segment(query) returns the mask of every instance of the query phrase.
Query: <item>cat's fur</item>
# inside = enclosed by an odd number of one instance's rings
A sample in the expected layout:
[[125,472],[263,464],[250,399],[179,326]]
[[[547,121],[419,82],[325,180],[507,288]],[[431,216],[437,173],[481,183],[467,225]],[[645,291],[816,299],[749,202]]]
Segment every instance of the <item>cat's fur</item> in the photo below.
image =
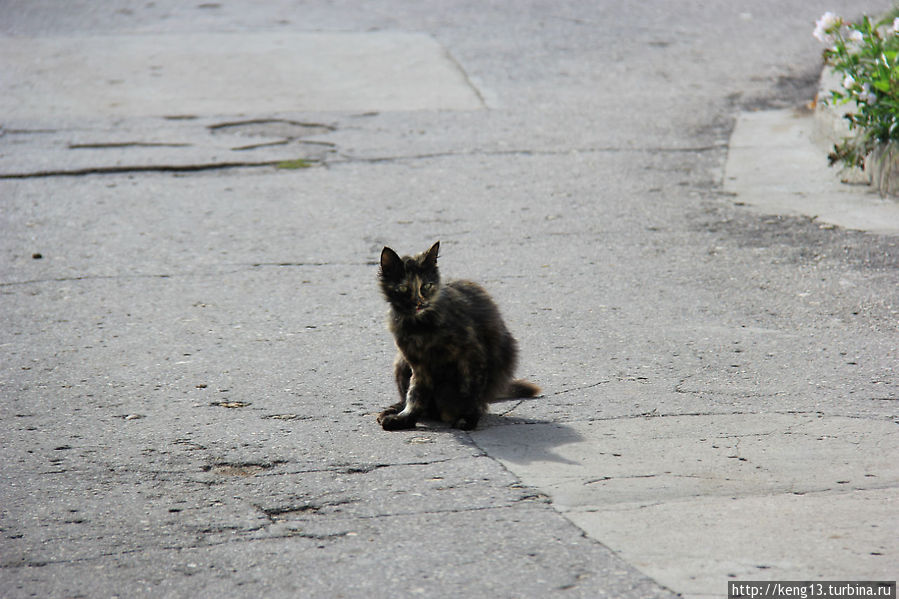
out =
[[526,381],[512,379],[517,360],[517,343],[506,327],[497,307],[485,290],[474,282],[459,280],[442,284],[437,266],[439,240],[427,251],[417,255],[401,257],[388,246],[381,253],[379,280],[382,293],[390,305],[389,326],[399,351],[394,364],[395,378],[401,401],[380,412],[377,420],[385,430],[412,429],[420,418],[441,420],[454,427],[469,430],[476,426],[488,403],[500,397],[532,397],[539,394],[540,388]]

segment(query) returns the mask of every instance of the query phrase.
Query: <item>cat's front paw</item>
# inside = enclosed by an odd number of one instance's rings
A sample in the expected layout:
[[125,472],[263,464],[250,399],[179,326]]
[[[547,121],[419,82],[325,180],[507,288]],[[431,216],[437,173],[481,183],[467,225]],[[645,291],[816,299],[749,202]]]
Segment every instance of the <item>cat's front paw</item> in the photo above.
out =
[[377,422],[380,423],[383,418],[388,415],[392,415],[400,413],[405,407],[405,402],[400,402],[393,404],[381,411],[377,418]]
[[383,412],[379,415],[378,420],[384,430],[391,431],[415,428],[416,424],[416,419],[406,416],[401,416],[395,413],[388,413],[389,409]]
[[399,410],[392,408],[386,408],[378,415],[377,420],[379,424],[384,417],[397,414]]
[[382,424],[382,421],[385,417],[397,414],[400,410],[395,406],[391,406],[383,410],[377,417],[377,422]]

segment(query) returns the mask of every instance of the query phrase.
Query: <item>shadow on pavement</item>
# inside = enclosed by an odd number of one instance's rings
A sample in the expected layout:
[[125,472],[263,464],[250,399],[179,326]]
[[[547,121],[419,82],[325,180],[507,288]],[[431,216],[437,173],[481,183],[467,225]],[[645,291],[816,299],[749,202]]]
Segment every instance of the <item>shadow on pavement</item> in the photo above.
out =
[[518,464],[529,464],[537,462],[557,463],[573,465],[579,464],[557,453],[559,447],[570,444],[584,442],[583,436],[567,424],[495,414],[490,414],[483,419],[478,429],[471,433],[471,437],[478,446],[492,457]]

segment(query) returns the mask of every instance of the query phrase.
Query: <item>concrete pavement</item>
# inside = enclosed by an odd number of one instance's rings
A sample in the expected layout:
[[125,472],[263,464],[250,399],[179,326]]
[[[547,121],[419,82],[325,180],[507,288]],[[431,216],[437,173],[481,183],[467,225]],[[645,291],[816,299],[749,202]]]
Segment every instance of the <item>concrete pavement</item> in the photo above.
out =
[[[758,182],[732,187],[734,144],[744,114],[779,108],[789,114],[813,95],[821,65],[812,22],[823,12],[877,12],[886,2],[757,2],[750,6],[580,3],[304,3],[98,3],[6,2],[0,9],[3,115],[0,143],[0,277],[4,482],[0,495],[0,596],[621,597],[723,597],[728,579],[896,579],[896,375],[899,305],[896,237],[759,204]],[[433,425],[402,433],[383,433],[373,417],[394,395],[389,374],[392,352],[374,279],[381,246],[415,252],[440,238],[444,276],[479,279],[493,293],[522,348],[520,373],[545,388],[540,400],[500,403],[471,435]],[[806,188],[794,177],[767,186],[795,196]]]

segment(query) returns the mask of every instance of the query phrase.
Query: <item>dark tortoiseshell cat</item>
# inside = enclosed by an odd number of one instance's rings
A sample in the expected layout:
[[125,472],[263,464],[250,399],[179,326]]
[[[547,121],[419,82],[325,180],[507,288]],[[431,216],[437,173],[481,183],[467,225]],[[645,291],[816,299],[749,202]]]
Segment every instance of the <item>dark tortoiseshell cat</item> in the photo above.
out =
[[390,306],[389,326],[399,351],[395,363],[395,377],[401,401],[382,411],[377,420],[385,430],[412,429],[420,418],[440,420],[460,429],[470,430],[476,426],[488,403],[500,397],[534,397],[540,392],[538,387],[526,381],[511,379],[517,360],[517,343],[506,327],[496,305],[484,289],[470,281],[451,281],[442,286],[437,266],[439,241],[427,251],[417,255],[401,257],[387,246],[381,252],[379,277],[381,289]]

